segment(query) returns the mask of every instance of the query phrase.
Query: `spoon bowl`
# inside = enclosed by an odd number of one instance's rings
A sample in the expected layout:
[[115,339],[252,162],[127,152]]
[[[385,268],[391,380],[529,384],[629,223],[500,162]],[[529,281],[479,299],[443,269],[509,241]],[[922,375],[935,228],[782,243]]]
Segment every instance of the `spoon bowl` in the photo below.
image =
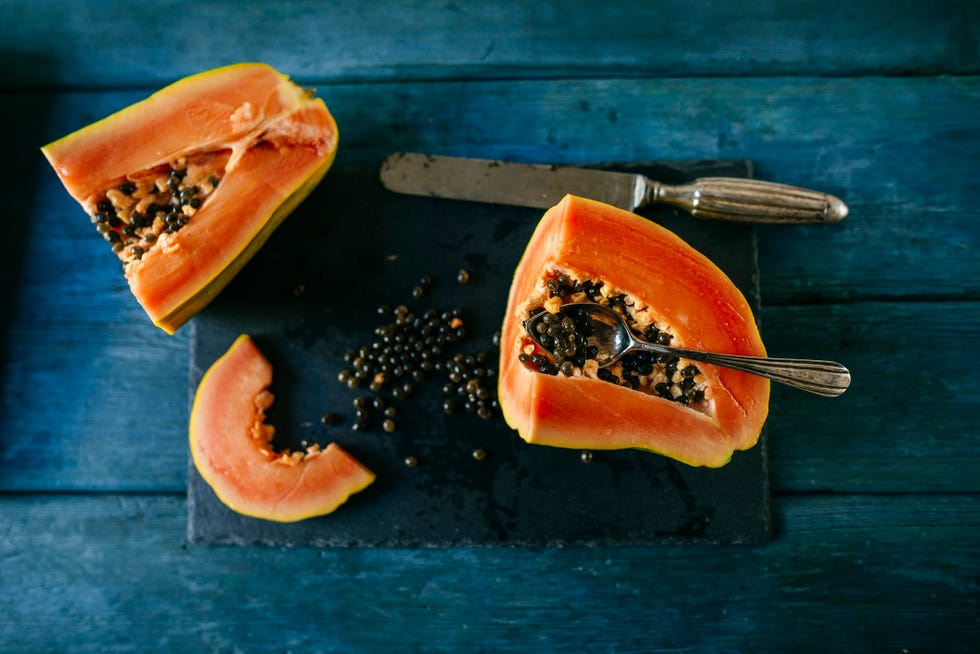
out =
[[716,353],[673,347],[660,343],[651,343],[633,334],[620,314],[609,306],[591,303],[570,303],[561,306],[556,317],[545,310],[532,315],[525,323],[525,328],[530,337],[554,357],[558,348],[564,347],[570,335],[576,333],[584,337],[591,358],[596,360],[601,368],[609,367],[632,351],[644,351],[678,357],[724,367],[760,376],[826,397],[839,396],[849,387],[850,374],[846,367],[836,362],[807,359],[760,357]]

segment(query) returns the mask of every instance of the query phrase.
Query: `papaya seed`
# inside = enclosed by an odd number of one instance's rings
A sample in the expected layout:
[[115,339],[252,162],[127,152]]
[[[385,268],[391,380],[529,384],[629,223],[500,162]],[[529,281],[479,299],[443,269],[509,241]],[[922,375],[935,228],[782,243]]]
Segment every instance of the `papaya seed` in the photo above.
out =
[[532,315],[541,310],[546,312],[535,325],[536,341],[546,348],[549,357],[533,342],[530,351],[521,351],[517,357],[521,363],[542,374],[572,376],[585,373],[587,368],[599,380],[647,393],[685,405],[697,405],[704,401],[705,395],[702,383],[694,378],[701,372],[694,364],[681,365],[679,357],[639,352],[628,355],[608,368],[597,368],[598,347],[588,344],[588,337],[595,331],[587,319],[579,320],[559,314],[560,305],[569,302],[590,301],[611,306],[624,317],[636,335],[652,342],[669,345],[673,337],[668,329],[650,323],[649,316],[639,318],[633,315],[637,302],[624,293],[615,292],[601,281],[592,280],[578,281],[561,272],[546,274],[544,286],[548,289],[542,309],[533,309]]

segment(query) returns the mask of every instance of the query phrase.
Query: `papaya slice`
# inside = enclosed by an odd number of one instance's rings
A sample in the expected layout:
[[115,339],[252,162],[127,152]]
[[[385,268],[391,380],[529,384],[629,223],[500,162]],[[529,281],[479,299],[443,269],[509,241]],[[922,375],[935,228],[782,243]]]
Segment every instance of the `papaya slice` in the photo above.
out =
[[272,381],[273,368],[249,336],[241,335],[204,375],[196,391],[189,424],[190,450],[195,467],[223,503],[233,510],[244,515],[279,522],[293,522],[330,513],[373,482],[375,475],[337,444],[331,442],[324,450],[313,444],[304,451],[273,451],[271,441],[275,433],[274,425],[265,424],[265,411],[273,404],[274,396],[268,389]]
[[333,163],[338,143],[337,125],[324,103],[266,64],[247,63],[224,67],[185,78],[102,120],[41,148],[70,195],[80,204],[120,258],[132,292],[154,324],[171,334],[214,298],[257,251],[286,216],[313,190]]
[[636,335],[681,347],[764,357],[765,351],[749,303],[725,274],[707,258],[670,231],[630,212],[580,197],[568,196],[546,212],[537,226],[514,273],[501,333],[498,397],[506,422],[529,443],[587,450],[635,448],[657,452],[693,466],[720,467],[729,461],[734,451],[748,449],[757,442],[768,411],[769,381],[763,378],[713,366],[642,353],[608,368],[599,369],[593,353],[580,343],[560,352],[546,353],[525,331],[524,322],[534,311],[545,310],[557,316],[561,305],[571,302],[593,302],[609,305],[625,317]]

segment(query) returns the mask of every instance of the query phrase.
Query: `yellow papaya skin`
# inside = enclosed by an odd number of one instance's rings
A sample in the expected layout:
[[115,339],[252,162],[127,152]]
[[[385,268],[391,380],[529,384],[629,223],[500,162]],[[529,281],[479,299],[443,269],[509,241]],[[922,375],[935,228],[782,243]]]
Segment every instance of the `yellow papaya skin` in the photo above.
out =
[[209,303],[233,278],[289,214],[310,194],[333,164],[338,146],[338,126],[324,103],[269,66],[256,63],[243,63],[211,70],[182,79],[143,100],[41,148],[70,195],[93,217],[108,190],[184,160],[222,152],[221,181],[178,231],[153,234],[155,240],[136,260],[124,261],[125,274],[134,296],[155,324],[171,335]]

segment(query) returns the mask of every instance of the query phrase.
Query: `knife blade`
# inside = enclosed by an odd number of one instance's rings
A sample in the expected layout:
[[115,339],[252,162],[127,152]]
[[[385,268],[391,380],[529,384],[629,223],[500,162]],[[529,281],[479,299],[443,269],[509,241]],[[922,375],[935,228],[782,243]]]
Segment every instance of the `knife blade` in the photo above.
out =
[[667,185],[639,174],[570,166],[524,163],[412,153],[395,153],[384,161],[380,170],[381,183],[390,190],[405,194],[550,209],[568,193],[604,202],[631,211],[653,204],[665,204],[678,207],[699,218],[751,222],[800,224],[837,222],[847,216],[848,208],[839,198],[825,193],[767,181],[722,177],[702,177],[685,184]]

